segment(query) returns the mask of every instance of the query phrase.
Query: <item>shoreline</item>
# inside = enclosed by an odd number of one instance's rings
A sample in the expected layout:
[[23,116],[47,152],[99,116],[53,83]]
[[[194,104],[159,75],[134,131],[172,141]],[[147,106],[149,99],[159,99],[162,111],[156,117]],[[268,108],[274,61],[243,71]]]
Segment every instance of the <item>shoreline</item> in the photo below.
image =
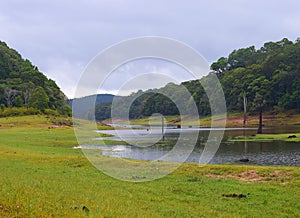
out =
[[[274,114],[266,113],[263,117],[263,126],[266,127],[292,126],[300,126],[300,114],[288,114],[290,113]],[[232,127],[243,128],[241,127],[258,128],[259,115],[248,115],[245,127],[243,123],[244,118],[242,113],[228,113],[226,121],[226,127]],[[182,116],[182,121],[180,116],[166,116],[167,124],[172,125],[199,126],[200,128],[205,127],[211,127],[211,117],[200,117],[199,121],[189,120],[189,116],[185,115],[187,116]],[[118,124],[128,124],[145,125],[149,125],[149,117],[143,117],[145,118],[133,119],[128,122],[124,119],[117,119],[113,121]],[[100,122],[108,125],[112,123],[110,119],[106,120]],[[219,122],[223,126],[224,120],[215,119],[216,126]],[[156,122],[159,124],[160,120]]]

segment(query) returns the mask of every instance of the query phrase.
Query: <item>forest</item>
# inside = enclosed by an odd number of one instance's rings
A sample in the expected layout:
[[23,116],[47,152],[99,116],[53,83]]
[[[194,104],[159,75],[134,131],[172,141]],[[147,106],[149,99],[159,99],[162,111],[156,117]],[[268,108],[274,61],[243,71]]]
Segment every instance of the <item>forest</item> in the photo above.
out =
[[[216,75],[221,83],[225,96],[228,112],[241,112],[244,108],[244,100],[246,99],[249,113],[257,113],[263,110],[276,113],[292,110],[300,113],[300,39],[294,42],[285,38],[277,42],[266,42],[261,48],[257,49],[253,46],[232,51],[228,57],[222,57],[212,64],[210,74],[200,79],[201,83],[197,80],[184,82],[180,84],[170,83],[160,89],[140,90],[128,96],[115,98],[114,106],[118,110],[113,114],[117,117],[122,117],[126,115],[126,108],[130,106],[129,118],[138,118],[148,116],[154,113],[160,113],[166,115],[179,115],[178,105],[182,105],[179,112],[185,114],[197,113],[201,116],[207,116],[211,114],[211,108],[206,93],[201,84],[209,82],[211,75]],[[28,60],[24,60],[18,52],[8,47],[6,43],[0,41],[0,115],[10,114],[13,110],[19,116],[18,112],[33,114],[40,112],[45,113],[54,111],[61,114],[71,114],[67,98],[54,81],[48,78],[35,66]],[[111,117],[112,102],[106,101],[96,101],[101,103],[96,105],[95,114],[97,120],[104,120]],[[195,102],[198,111],[191,111],[191,102]],[[189,91],[189,96],[185,90]],[[89,112],[85,116],[90,116]]]
[[[201,83],[197,80],[185,82],[179,85],[170,83],[159,89],[143,91],[139,91],[128,96],[116,99],[114,105],[118,108],[118,112],[114,114],[118,117],[124,116],[126,107],[130,107],[129,118],[136,118],[149,116],[153,113],[160,113],[166,115],[178,115],[179,111],[176,106],[179,102],[186,107],[180,111],[186,114],[194,113],[196,111],[190,111],[189,105],[192,99],[195,102],[200,116],[207,116],[211,114],[211,110],[207,96],[201,84],[202,83],[209,80],[212,74],[216,75],[219,79],[223,89],[226,101],[228,112],[240,112],[244,110],[244,99],[246,99],[249,113],[257,113],[263,110],[269,112],[280,113],[289,110],[300,112],[300,38],[294,42],[285,38],[277,42],[266,42],[261,48],[257,49],[253,46],[232,51],[228,57],[221,57],[215,62],[211,64],[211,70],[210,74],[200,79]],[[96,120],[102,120],[110,118],[111,114],[111,103],[106,102],[96,105]],[[191,96],[185,96],[184,87],[191,93]]]
[[67,115],[71,113],[70,108],[67,104],[68,104],[67,98],[54,81],[48,78],[35,66],[28,60],[23,59],[18,52],[8,47],[5,42],[0,41],[0,113],[1,116],[10,115],[34,114],[39,113],[55,113]]

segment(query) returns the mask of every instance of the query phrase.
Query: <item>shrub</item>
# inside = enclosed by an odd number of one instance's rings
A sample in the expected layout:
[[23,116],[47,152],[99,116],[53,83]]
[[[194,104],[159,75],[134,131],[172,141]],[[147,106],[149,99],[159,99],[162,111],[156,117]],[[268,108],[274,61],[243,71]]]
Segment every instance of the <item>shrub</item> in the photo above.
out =
[[45,109],[44,112],[45,115],[54,116],[59,116],[60,115],[58,111],[50,109]]
[[33,115],[40,114],[40,111],[38,109],[32,108],[18,107],[20,108],[14,107],[10,108],[5,108],[1,113],[0,111],[0,116],[3,117],[16,116]]

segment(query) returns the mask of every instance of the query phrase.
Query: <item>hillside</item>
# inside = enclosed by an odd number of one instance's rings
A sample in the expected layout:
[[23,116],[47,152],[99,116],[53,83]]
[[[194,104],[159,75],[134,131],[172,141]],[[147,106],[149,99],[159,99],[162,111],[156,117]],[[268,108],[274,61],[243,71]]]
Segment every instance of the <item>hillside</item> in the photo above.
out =
[[76,108],[76,117],[79,118],[84,118],[87,114],[89,112],[90,108],[89,109],[90,102],[95,101],[95,105],[106,104],[111,104],[111,103],[115,97],[117,99],[121,97],[119,96],[115,96],[111,94],[98,94],[96,95],[92,95],[79,98],[71,99],[69,102],[69,103],[72,107],[73,101],[76,101],[79,106],[80,104],[80,108]]
[[[279,113],[287,111],[293,111],[300,112],[300,39],[293,42],[285,38],[277,42],[266,42],[259,50],[253,46],[232,51],[228,57],[222,57],[211,65],[211,72],[208,76],[201,78],[202,82],[209,81],[210,75],[214,74],[218,76],[225,95],[228,112],[243,112],[244,95],[247,100],[247,108],[249,113],[255,114],[263,110],[272,113]],[[137,118],[150,115],[153,113],[161,113],[165,115],[178,115],[178,110],[173,102],[166,97],[171,97],[174,101],[186,106],[183,111],[185,114],[194,113],[189,109],[190,99],[182,91],[182,86],[186,87],[190,92],[196,104],[200,116],[205,116],[210,115],[211,111],[208,99],[203,88],[198,81],[189,81],[178,85],[171,83],[159,89],[153,90],[148,90],[142,93],[136,93],[118,100],[119,116],[122,117],[122,108],[134,99],[136,99],[131,106],[130,114],[130,118]],[[106,119],[110,117],[111,104],[106,103],[100,104],[96,107],[96,118],[100,120]],[[164,95],[152,92],[152,91],[164,93]]]
[[2,112],[6,108],[30,108],[37,109],[31,111],[39,111],[43,112],[48,109],[59,111],[60,113],[64,113],[69,110],[65,107],[67,100],[66,96],[64,94],[53,80],[49,79],[34,66],[32,64],[29,60],[24,60],[18,52],[8,47],[5,42],[0,41],[0,103]]

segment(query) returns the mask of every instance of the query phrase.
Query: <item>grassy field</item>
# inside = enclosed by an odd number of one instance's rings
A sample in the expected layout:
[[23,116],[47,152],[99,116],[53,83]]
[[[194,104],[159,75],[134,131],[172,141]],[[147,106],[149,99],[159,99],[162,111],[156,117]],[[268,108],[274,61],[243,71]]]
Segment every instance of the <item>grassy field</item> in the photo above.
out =
[[107,176],[92,166],[80,150],[71,148],[77,144],[72,127],[65,127],[53,126],[51,119],[41,116],[30,116],[32,117],[0,118],[0,176],[0,217],[299,217],[300,211],[300,168],[294,167],[268,167],[221,165],[210,165],[202,166],[190,164],[185,164],[171,174],[161,179],[144,183],[131,183],[117,180]]
[[[276,114],[276,115],[268,113],[263,115],[263,122],[264,126],[268,127],[292,125],[300,125],[300,114],[288,113]],[[199,121],[197,120],[191,120],[191,116],[182,116],[182,120],[179,116],[166,116],[165,119],[169,125],[176,125],[180,124],[186,126],[198,126],[207,127],[211,126],[211,117],[200,117]],[[243,127],[243,113],[228,113],[227,115],[226,126],[229,127]],[[257,127],[259,119],[258,115],[248,115],[247,120],[247,127]],[[141,118],[130,121],[130,124],[147,125],[149,124],[149,118]],[[218,118],[215,118],[215,125],[223,125],[224,120],[218,120]],[[156,124],[161,125],[161,119],[157,119]],[[119,121],[122,123],[122,120]]]

